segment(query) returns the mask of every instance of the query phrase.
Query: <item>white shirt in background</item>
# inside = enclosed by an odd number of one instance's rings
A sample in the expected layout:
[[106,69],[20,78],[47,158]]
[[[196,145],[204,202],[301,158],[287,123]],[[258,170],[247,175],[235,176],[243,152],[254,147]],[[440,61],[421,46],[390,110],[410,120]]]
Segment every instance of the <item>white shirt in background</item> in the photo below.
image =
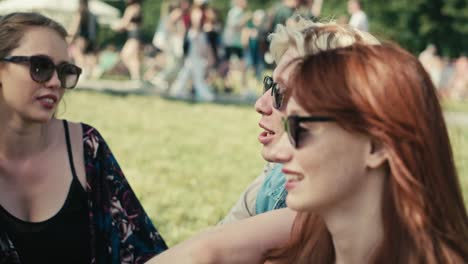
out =
[[367,32],[369,27],[368,23],[368,19],[367,16],[364,11],[360,10],[352,15],[349,21],[349,25],[359,30]]

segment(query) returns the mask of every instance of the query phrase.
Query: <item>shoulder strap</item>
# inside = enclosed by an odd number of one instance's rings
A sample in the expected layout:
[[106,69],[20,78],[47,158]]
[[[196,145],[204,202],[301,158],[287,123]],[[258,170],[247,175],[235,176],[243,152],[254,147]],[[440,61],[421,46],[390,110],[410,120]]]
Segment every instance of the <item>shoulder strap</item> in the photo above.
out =
[[65,120],[63,120],[63,123],[65,132],[67,149],[70,167],[71,169],[73,178],[78,179],[76,173],[73,160],[73,157],[71,144],[69,132],[68,122]]

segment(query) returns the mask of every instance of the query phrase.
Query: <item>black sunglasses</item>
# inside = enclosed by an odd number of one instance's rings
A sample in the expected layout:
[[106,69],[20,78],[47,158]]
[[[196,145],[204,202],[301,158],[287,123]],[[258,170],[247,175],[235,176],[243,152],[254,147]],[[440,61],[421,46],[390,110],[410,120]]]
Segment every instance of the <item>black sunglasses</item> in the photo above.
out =
[[264,87],[264,93],[271,89],[271,96],[273,96],[273,104],[274,108],[279,110],[282,107],[284,96],[280,90],[280,88],[276,82],[274,82],[273,78],[269,76],[265,76],[263,81]]
[[305,122],[327,122],[334,121],[334,119],[330,117],[318,116],[312,116],[302,117],[304,116],[291,115],[286,118],[282,118],[282,119],[284,126],[284,130],[287,132],[289,140],[291,144],[294,148],[298,148],[299,144],[299,138],[300,134],[308,130],[300,126],[300,123]]
[[39,83],[44,83],[48,81],[52,78],[55,70],[61,83],[61,88],[71,89],[75,87],[78,81],[80,75],[82,71],[79,67],[73,64],[67,62],[63,62],[57,65],[55,65],[51,58],[43,55],[37,55],[35,56],[8,56],[0,59],[0,61],[15,63],[29,63],[30,67],[30,75],[33,80]]

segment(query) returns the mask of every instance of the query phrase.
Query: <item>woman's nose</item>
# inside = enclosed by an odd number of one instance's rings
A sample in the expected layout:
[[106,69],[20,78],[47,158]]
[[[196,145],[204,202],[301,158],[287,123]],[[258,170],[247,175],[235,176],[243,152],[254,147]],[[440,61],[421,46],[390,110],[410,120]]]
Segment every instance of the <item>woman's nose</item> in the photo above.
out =
[[58,76],[58,74],[56,70],[55,70],[50,80],[48,80],[45,84],[46,87],[53,88],[60,88],[61,86],[61,82]]

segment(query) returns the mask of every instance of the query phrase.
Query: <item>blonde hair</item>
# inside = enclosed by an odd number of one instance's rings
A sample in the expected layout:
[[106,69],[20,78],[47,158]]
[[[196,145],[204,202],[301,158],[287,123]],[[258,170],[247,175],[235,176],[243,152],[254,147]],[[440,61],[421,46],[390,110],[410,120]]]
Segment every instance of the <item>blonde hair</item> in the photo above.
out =
[[367,32],[363,32],[349,26],[339,24],[334,21],[324,22],[315,22],[309,19],[304,18],[299,15],[293,15],[285,25],[278,24],[274,32],[269,35],[270,45],[270,53],[277,64],[281,58],[288,49],[292,47],[296,49],[301,57],[303,56],[317,53],[321,51],[339,48],[346,47],[358,42],[363,44],[376,45],[380,44],[379,40]]

